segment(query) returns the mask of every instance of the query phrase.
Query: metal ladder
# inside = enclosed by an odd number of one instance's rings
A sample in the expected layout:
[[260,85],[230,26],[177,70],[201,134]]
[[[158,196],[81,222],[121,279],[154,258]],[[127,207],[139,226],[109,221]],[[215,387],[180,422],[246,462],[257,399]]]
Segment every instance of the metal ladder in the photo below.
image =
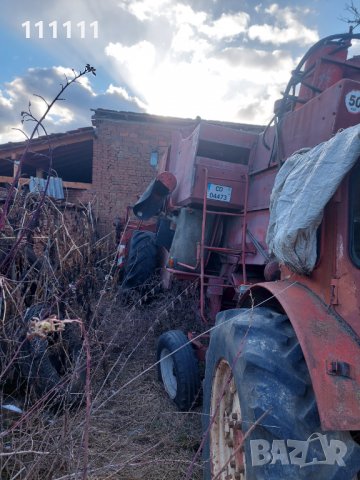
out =
[[[243,210],[241,213],[225,212],[223,211],[209,210],[207,206],[208,169],[204,168],[205,177],[204,186],[202,222],[200,248],[200,312],[202,320],[205,324],[209,323],[205,315],[205,287],[210,285],[204,280],[210,277],[210,275],[205,274],[205,252],[218,252],[242,257],[241,258],[243,282],[245,285],[247,281],[246,268],[246,248],[247,216],[248,200],[249,178],[248,173],[244,174],[245,178],[245,197]],[[241,235],[242,243],[240,250],[229,248],[219,247],[215,247],[211,245],[205,245],[206,218],[209,214],[213,215],[237,217],[243,217],[242,231]],[[229,287],[229,285],[223,282],[218,284],[219,287]],[[223,277],[212,277],[221,279]]]

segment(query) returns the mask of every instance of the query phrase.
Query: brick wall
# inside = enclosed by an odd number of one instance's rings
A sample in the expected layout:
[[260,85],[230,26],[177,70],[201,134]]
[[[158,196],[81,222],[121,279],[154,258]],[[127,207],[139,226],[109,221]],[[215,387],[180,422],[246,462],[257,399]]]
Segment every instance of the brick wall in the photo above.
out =
[[[95,204],[96,202],[96,192],[94,188],[87,190],[68,188],[64,188],[64,192],[65,200],[71,203],[82,203],[85,205],[90,201],[94,201]],[[95,209],[95,205],[94,203],[94,207]]]
[[[93,189],[95,193],[99,217],[99,231],[103,236],[113,230],[113,222],[116,217],[124,218],[127,206],[134,204],[139,196],[145,189],[149,183],[156,175],[156,168],[150,165],[151,151],[157,151],[160,160],[162,154],[171,143],[172,132],[181,128],[186,133],[191,131],[191,127],[186,127],[170,123],[162,122],[114,120],[106,119],[95,119],[96,135],[94,142],[93,171]],[[88,191],[84,197],[90,197],[93,192]]]
[[[97,220],[99,234],[103,236],[114,232],[113,222],[117,216],[124,219],[127,207],[134,204],[150,182],[156,175],[156,167],[150,165],[150,158],[152,151],[157,151],[159,161],[163,152],[170,146],[173,133],[178,131],[184,137],[190,134],[201,119],[185,119],[130,112],[119,112],[103,109],[96,109],[91,121],[95,129],[95,135],[92,127],[87,127],[64,133],[56,134],[50,136],[53,146],[65,145],[72,146],[69,150],[69,155],[73,155],[75,163],[82,155],[82,141],[93,141],[92,188],[83,189],[78,187],[65,189],[66,200],[72,203],[92,203],[94,216]],[[24,141],[16,144],[0,145],[0,159],[7,164],[9,158],[20,158],[25,147]],[[235,128],[254,129],[259,132],[261,127],[223,122],[210,122]],[[44,147],[44,139],[35,140],[32,148],[41,152]],[[67,165],[67,158],[60,160],[70,168],[71,164]],[[113,235],[108,240],[112,241]]]
[[[92,203],[94,215],[98,223],[98,230],[100,235],[106,235],[114,231],[113,223],[116,217],[125,218],[127,206],[133,205],[156,174],[156,167],[150,165],[150,156],[152,151],[157,151],[159,161],[162,153],[171,145],[172,132],[181,130],[184,135],[190,134],[197,122],[193,120],[156,116],[143,113],[125,112],[118,112],[110,110],[97,109],[92,119],[95,130],[95,136],[93,127],[87,127],[64,133],[54,134],[49,137],[53,147],[68,147],[66,158],[60,159],[62,168],[72,169],[83,153],[80,146],[84,141],[93,142],[92,181],[90,188],[82,188],[77,179],[66,179],[74,183],[74,187],[64,188],[65,200],[71,203]],[[25,147],[25,142],[19,142],[0,145],[0,166],[9,164],[8,158],[15,160],[21,158]],[[47,154],[47,139],[41,137],[33,142],[32,150]],[[8,172],[0,171],[0,183],[7,184],[12,181],[13,167]],[[32,160],[34,168],[39,166],[36,158]],[[67,159],[72,156],[73,166]],[[81,162],[88,159],[81,158]]]

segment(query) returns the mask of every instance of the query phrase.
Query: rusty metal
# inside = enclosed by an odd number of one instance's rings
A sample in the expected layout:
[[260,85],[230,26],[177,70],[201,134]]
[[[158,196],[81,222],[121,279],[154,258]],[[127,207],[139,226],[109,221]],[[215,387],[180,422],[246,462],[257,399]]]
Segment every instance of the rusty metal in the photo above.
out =
[[351,368],[349,363],[341,361],[335,360],[331,361],[327,361],[326,366],[328,375],[333,375],[351,378]]
[[204,284],[205,262],[204,255],[205,251],[204,247],[205,243],[205,230],[206,226],[207,204],[207,189],[206,189],[208,182],[208,170],[204,167],[204,184],[203,203],[202,226],[201,238],[200,249],[200,314],[203,321],[206,325],[208,322],[206,318],[204,310],[205,309],[204,290]]
[[[285,99],[276,109],[282,120],[261,134],[200,122],[191,135],[184,139],[179,138],[174,142],[166,167],[177,179],[178,185],[171,195],[167,206],[172,210],[180,209],[185,205],[202,210],[202,231],[196,266],[179,265],[192,271],[180,271],[175,268],[167,268],[169,272],[183,279],[199,278],[200,290],[200,313],[203,321],[208,322],[205,313],[205,297],[209,299],[212,318],[221,306],[221,298],[226,309],[240,295],[240,302],[245,302],[251,294],[255,303],[272,296],[272,304],[288,315],[301,345],[310,374],[323,430],[360,430],[360,270],[352,261],[349,252],[349,184],[351,172],[343,181],[337,192],[326,207],[320,231],[318,259],[314,271],[308,277],[295,275],[283,265],[279,267],[268,257],[266,243],[270,198],[278,168],[294,152],[304,147],[313,147],[335,135],[339,130],[358,124],[360,120],[360,113],[347,109],[346,98],[354,92],[360,92],[360,58],[347,59],[347,35],[335,36],[343,41],[336,45],[322,42],[316,52],[313,48],[303,62],[285,91]],[[205,231],[207,215],[219,215],[224,226],[221,244],[215,243],[215,233],[205,246]],[[228,203],[207,198],[208,183],[214,182],[233,188],[234,196]],[[220,265],[212,272],[205,262],[211,251],[221,255]],[[229,152],[230,159],[222,156],[222,152]],[[233,287],[234,293],[232,299],[229,287]],[[291,90],[292,85],[299,85],[298,89]],[[235,159],[234,152],[240,156]],[[335,37],[326,40],[332,42]]]
[[157,176],[157,180],[161,182],[168,190],[171,194],[174,191],[177,185],[177,181],[175,176],[170,172],[166,171],[164,171]]
[[[174,174],[178,181],[178,186],[172,196],[172,203],[178,206],[203,204],[203,188],[208,185],[204,182],[205,167],[207,173],[209,183],[217,182],[232,188],[233,193],[230,202],[225,206],[227,210],[241,210],[243,206],[245,190],[243,187],[245,179],[243,175],[247,173],[247,163],[251,148],[257,139],[257,133],[240,131],[233,129],[201,122],[189,137],[182,139],[177,139],[177,143],[173,146],[168,168]],[[209,199],[208,204],[216,207],[220,206],[218,201]]]
[[244,446],[245,432],[243,432],[241,425],[241,407],[234,378],[232,372],[231,366],[223,359],[216,368],[213,384],[210,413],[212,417],[212,423],[209,438],[212,453],[211,462],[211,472],[213,480],[225,480],[229,478],[243,480],[245,471],[245,459]]
[[242,248],[240,249],[236,249],[221,247],[204,246],[204,250],[205,249],[216,252],[225,253],[229,253],[233,255],[238,255],[242,254],[243,250]]
[[223,216],[236,217],[240,217],[244,214],[240,213],[230,212],[223,211],[219,212],[218,210],[212,211],[213,210],[208,210],[208,214],[213,214],[218,215],[219,213]]
[[193,332],[188,332],[187,334],[188,338],[191,343],[195,348],[195,352],[197,357],[199,361],[204,362],[206,357],[207,345],[207,344],[201,342],[206,341],[208,342],[209,338],[209,335],[203,335],[201,339],[201,341],[197,338],[198,336],[199,335]]
[[[264,283],[252,287],[252,293],[255,298],[262,292],[262,299],[268,291],[268,297],[273,296],[277,299],[291,322],[301,346],[311,378],[318,408],[322,427],[325,430],[360,430],[360,338],[335,312],[330,310],[313,292],[300,283],[291,284],[288,280]],[[336,365],[332,362],[337,362],[338,368],[347,369],[340,364],[348,364],[351,371],[351,376],[329,375],[329,365]],[[243,303],[249,292],[242,298]]]
[[[177,269],[167,267],[166,270],[171,273],[176,275],[177,276],[189,277],[194,278],[199,278],[199,273],[195,272],[188,272],[176,270]],[[219,279],[219,277],[217,276],[206,273],[204,273],[204,277],[206,278],[210,278]]]
[[246,176],[245,191],[245,198],[243,215],[242,228],[242,256],[241,260],[243,277],[243,283],[245,284],[247,283],[246,264],[246,246],[247,224],[247,215],[248,207],[249,185],[249,178],[247,174]]
[[199,263],[200,262],[196,262],[195,266],[190,265],[182,262],[177,261],[176,264],[176,265],[190,270],[195,271],[198,269]]

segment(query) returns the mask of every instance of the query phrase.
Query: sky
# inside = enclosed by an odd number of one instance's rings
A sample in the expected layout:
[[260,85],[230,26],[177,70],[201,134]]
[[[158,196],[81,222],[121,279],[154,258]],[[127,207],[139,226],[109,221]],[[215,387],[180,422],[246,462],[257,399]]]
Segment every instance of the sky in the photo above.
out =
[[[21,125],[21,112],[27,110],[30,101],[32,113],[36,116],[44,112],[44,102],[35,95],[40,95],[49,101],[59,92],[60,85],[88,63],[96,68],[96,76],[87,75],[64,92],[64,100],[57,103],[48,116],[45,125],[49,133],[66,131],[91,125],[91,109],[103,108],[188,118],[200,117],[205,119],[266,125],[272,115],[274,101],[279,98],[288,81],[291,71],[310,46],[324,36],[347,32],[349,27],[345,20],[352,17],[347,8],[352,1],[332,0],[273,1],[243,0],[61,0],[0,0],[0,143],[23,140],[25,135],[19,129],[29,130],[30,125]],[[354,45],[353,54],[360,53],[360,45]],[[360,0],[354,0],[354,5],[360,4]]]

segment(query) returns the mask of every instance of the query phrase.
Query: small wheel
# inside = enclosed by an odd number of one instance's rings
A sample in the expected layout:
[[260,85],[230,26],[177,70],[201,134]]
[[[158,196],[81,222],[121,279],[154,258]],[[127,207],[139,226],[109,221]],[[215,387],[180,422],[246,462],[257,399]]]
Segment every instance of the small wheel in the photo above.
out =
[[[309,373],[296,335],[287,317],[267,308],[258,307],[252,311],[239,309],[222,312],[217,316],[217,327],[212,332],[207,357],[204,391],[204,407],[203,424],[206,441],[204,451],[204,479],[263,480],[353,480],[360,470],[360,445],[353,440],[350,432],[325,432],[321,430],[320,421]],[[295,457],[294,450],[296,446],[302,450]],[[327,453],[332,444],[332,454]]]
[[146,282],[155,272],[158,261],[158,249],[155,242],[156,234],[152,232],[137,230],[139,231],[134,231],[130,242],[129,253],[125,263],[124,278],[121,286],[123,290],[135,288],[140,286]]
[[172,330],[162,334],[159,338],[157,347],[158,371],[159,380],[162,382],[167,393],[181,411],[190,410],[197,402],[201,385],[198,362],[193,348],[185,334],[179,330]]

